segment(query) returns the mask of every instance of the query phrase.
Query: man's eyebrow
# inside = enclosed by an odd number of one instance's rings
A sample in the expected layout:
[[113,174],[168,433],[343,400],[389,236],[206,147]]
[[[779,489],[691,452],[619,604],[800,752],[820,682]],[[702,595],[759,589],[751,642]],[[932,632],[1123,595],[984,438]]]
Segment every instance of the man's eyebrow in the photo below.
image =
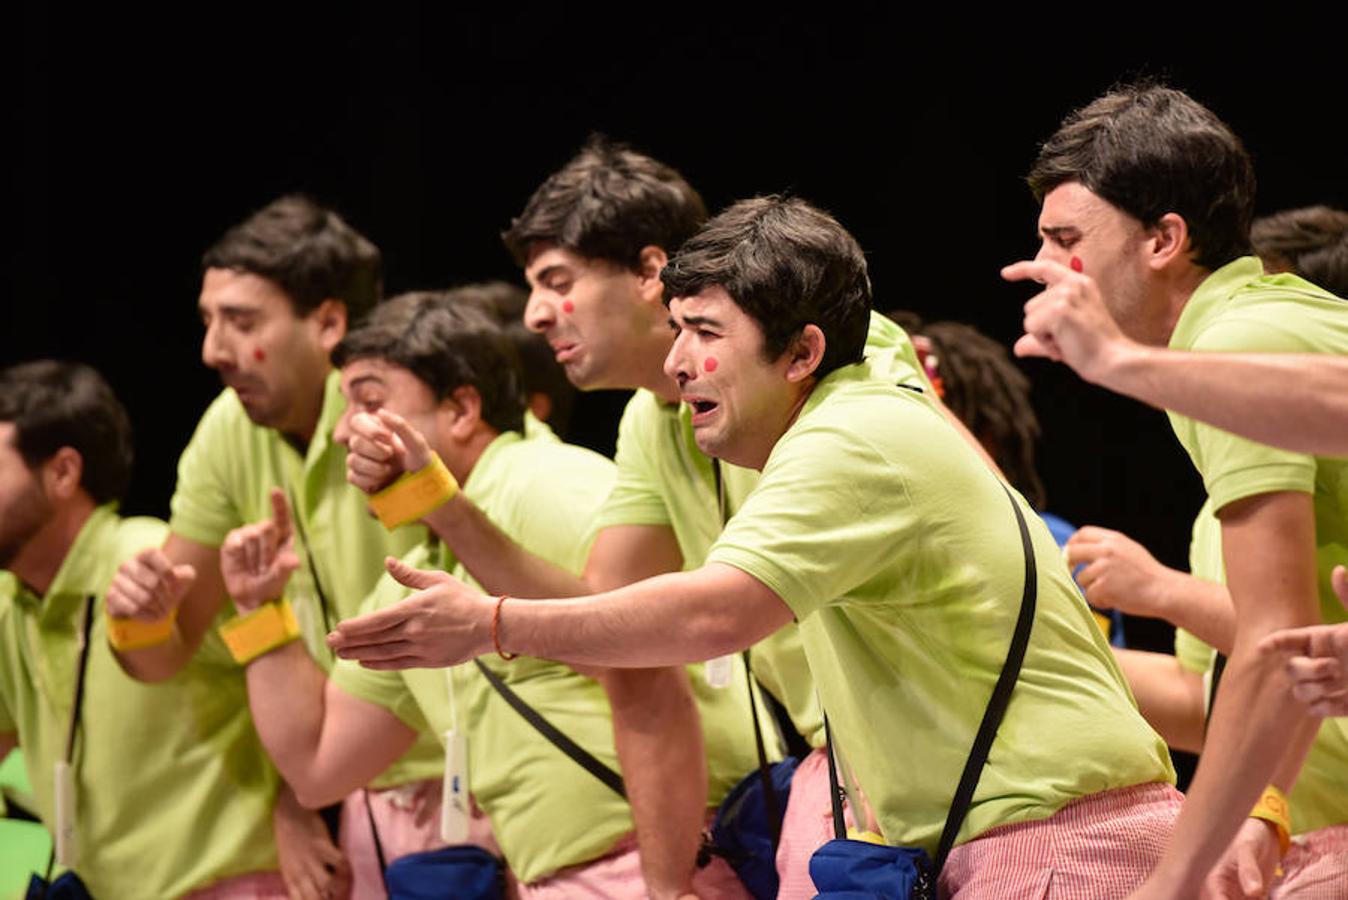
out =
[[535,274],[533,278],[535,282],[544,282],[554,273],[565,270],[566,266],[562,263],[555,263],[544,268]]
[[373,383],[382,385],[382,378],[376,374],[371,373],[359,376],[351,380],[348,385],[348,389],[352,390],[367,383]]
[[1080,236],[1080,229],[1074,226],[1065,226],[1040,226],[1036,232],[1036,236],[1042,235],[1051,238],[1060,238],[1064,236]]
[[[713,328],[722,328],[723,326],[719,320],[706,316],[690,315],[685,315],[682,320],[685,326],[709,326]],[[671,316],[671,322],[675,321]]]
[[[220,314],[226,316],[234,317],[252,315],[258,314],[261,310],[257,307],[244,305],[230,304],[222,304],[217,308]],[[199,304],[199,310],[205,315],[208,311],[204,305]]]

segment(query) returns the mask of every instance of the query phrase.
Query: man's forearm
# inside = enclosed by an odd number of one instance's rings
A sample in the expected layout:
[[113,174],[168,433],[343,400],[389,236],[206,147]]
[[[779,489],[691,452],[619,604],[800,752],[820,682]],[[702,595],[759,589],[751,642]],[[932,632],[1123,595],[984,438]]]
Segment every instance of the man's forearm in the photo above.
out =
[[1183,628],[1220,652],[1229,655],[1233,646],[1236,628],[1235,612],[1228,589],[1223,585],[1180,572],[1175,572],[1175,578],[1166,588],[1172,593],[1166,604],[1166,619],[1178,628]]
[[1259,442],[1313,455],[1348,455],[1348,359],[1325,354],[1229,354],[1180,352],[1132,344],[1093,379],[1102,386],[1142,401],[1199,420]]
[[609,697],[613,717],[615,742],[635,825],[645,881],[651,898],[677,897],[690,891],[706,812],[707,771],[699,717],[685,670],[678,668],[653,669],[609,669],[600,679]]
[[733,567],[713,564],[691,572],[661,576],[589,598],[538,603],[507,604],[501,615],[499,633],[504,650],[577,664],[633,668],[672,666],[710,659],[744,649],[791,621],[791,610],[761,582]]
[[1222,509],[1223,553],[1238,625],[1233,649],[1224,672],[1204,745],[1204,752],[1170,844],[1151,882],[1178,897],[1196,896],[1204,878],[1226,848],[1266,784],[1297,770],[1315,734],[1315,724],[1297,704],[1287,703],[1288,680],[1275,659],[1259,656],[1255,647],[1264,636],[1280,628],[1318,621],[1313,509],[1310,495],[1294,492],[1276,492],[1235,501]]
[[526,550],[496,527],[481,510],[460,492],[428,516],[425,521],[445,545],[488,592],[522,598],[581,596],[590,592],[582,579]]
[[248,665],[246,674],[250,707],[256,728],[264,746],[285,780],[292,788],[303,805],[313,808],[346,794],[352,786],[338,785],[338,790],[329,790],[324,773],[318,772],[316,763],[324,725],[326,677],[309,655],[300,641],[294,641],[281,648],[258,658]]

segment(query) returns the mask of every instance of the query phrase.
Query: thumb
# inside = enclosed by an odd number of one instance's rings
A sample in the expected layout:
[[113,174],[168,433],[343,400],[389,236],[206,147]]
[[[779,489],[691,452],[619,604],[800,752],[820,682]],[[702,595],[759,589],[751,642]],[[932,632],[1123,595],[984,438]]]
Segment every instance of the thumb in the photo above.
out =
[[1237,873],[1241,892],[1247,897],[1263,897],[1263,877],[1256,854],[1248,848],[1242,848],[1237,855]]
[[1335,593],[1344,607],[1348,609],[1348,569],[1341,565],[1335,567],[1332,574],[1332,585]]
[[196,568],[189,564],[180,564],[173,567],[173,574],[178,581],[180,588],[184,590],[189,587],[195,580],[197,576]]
[[385,566],[390,575],[402,585],[418,590],[428,589],[442,583],[447,577],[444,572],[419,570],[398,559],[390,556],[385,559]]
[[1025,334],[1016,341],[1013,347],[1013,354],[1018,357],[1041,357],[1054,358],[1052,352],[1038,338],[1031,334]]

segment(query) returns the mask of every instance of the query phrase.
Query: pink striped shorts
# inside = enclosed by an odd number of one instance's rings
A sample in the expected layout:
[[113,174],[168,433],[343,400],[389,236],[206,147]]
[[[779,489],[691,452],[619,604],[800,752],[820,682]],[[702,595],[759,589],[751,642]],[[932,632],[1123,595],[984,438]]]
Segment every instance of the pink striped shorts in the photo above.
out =
[[1153,783],[1103,792],[1074,800],[1046,819],[997,827],[952,850],[940,878],[940,896],[966,900],[1100,900],[1125,897],[1143,882],[1159,860],[1170,837],[1182,798],[1172,785]]
[[[563,869],[551,876],[526,884],[518,884],[518,900],[645,900],[648,894],[641,868],[640,854],[633,834],[618,843],[614,851],[595,861]],[[752,900],[739,878],[724,860],[715,857],[707,866],[695,871],[692,889],[701,900]]]
[[1270,897],[1282,900],[1343,900],[1348,897],[1348,825],[1335,825],[1296,836],[1282,864],[1285,875],[1274,884]]

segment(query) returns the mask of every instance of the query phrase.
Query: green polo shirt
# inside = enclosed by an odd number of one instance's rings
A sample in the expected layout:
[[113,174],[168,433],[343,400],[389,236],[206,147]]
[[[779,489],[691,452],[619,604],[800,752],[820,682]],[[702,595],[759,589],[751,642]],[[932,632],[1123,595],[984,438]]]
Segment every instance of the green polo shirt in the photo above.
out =
[[[401,556],[428,537],[424,526],[405,526],[389,533],[370,513],[366,496],[346,481],[346,448],[333,440],[333,432],[345,409],[337,371],[327,378],[322,412],[312,440],[303,455],[276,430],[252,424],[233,390],[225,389],[205,412],[180,460],[170,522],[171,532],[206,546],[220,546],[231,529],[272,517],[270,490],[279,486],[288,492],[297,529],[295,549],[302,559],[287,588],[311,655],[327,671],[335,660],[323,639],[335,622],[354,616],[384,571],[382,562],[387,555]],[[442,754],[434,741],[425,737],[372,784],[386,787],[439,776],[443,769]],[[311,572],[316,571],[329,606],[326,621]]]
[[17,732],[27,766],[37,814],[54,830],[53,764],[63,758],[76,684],[81,620],[88,596],[96,599],[75,763],[77,838],[82,851],[75,868],[96,897],[174,897],[231,876],[276,868],[271,815],[278,779],[251,724],[243,675],[214,632],[208,635],[193,660],[171,679],[149,685],[125,675],[107,644],[103,597],[119,564],[139,550],[164,542],[165,525],[153,519],[119,519],[111,505],[98,508],[84,525],[45,596],[39,598],[9,575],[0,580],[0,732]]
[[[1264,275],[1259,260],[1246,256],[1222,267],[1207,277],[1186,303],[1170,341],[1171,348],[1204,352],[1348,353],[1348,303],[1292,274]],[[1203,478],[1213,510],[1219,511],[1230,502],[1259,494],[1281,491],[1301,491],[1313,495],[1321,617],[1326,622],[1344,622],[1348,617],[1332,591],[1329,578],[1335,564],[1348,564],[1348,459],[1299,454],[1259,444],[1181,416],[1170,414],[1173,429]],[[1348,791],[1344,788],[1348,762],[1348,739],[1341,719],[1325,720],[1292,792],[1294,832],[1348,822]]]
[[[862,367],[847,367],[824,378],[767,460],[760,482],[708,554],[708,562],[736,566],[773,590],[793,610],[832,729],[891,843],[935,849],[955,788],[1008,649],[1021,603],[1025,562],[1017,523],[1002,483],[926,397],[874,380]],[[1046,526],[1017,494],[1032,540],[1039,573],[1037,611],[1023,669],[958,838],[960,843],[996,826],[1047,817],[1075,798],[1141,783],[1174,782],[1167,747],[1139,715],[1113,656]]]
[[[389,672],[368,670],[343,659],[333,671],[334,682],[354,696],[387,708],[415,730],[441,735],[452,727],[451,708],[457,708],[459,727],[468,735],[470,789],[477,803],[491,819],[494,834],[511,869],[525,884],[604,855],[634,829],[629,805],[544,738],[501,698],[474,666]],[[594,531],[590,524],[614,481],[613,465],[598,454],[561,443],[549,435],[524,439],[514,432],[500,435],[479,458],[464,486],[464,493],[502,530],[526,550],[576,574],[583,569]],[[614,770],[618,769],[610,709],[599,683],[555,662],[525,657],[506,663],[493,654],[481,659],[547,720]],[[716,803],[757,762],[744,692],[718,691],[700,705],[708,763],[710,800]],[[465,568],[438,545],[434,549],[418,548],[407,560],[412,565],[445,569],[480,590]],[[366,604],[371,610],[405,598],[409,591],[386,577]],[[680,789],[680,773],[669,773],[670,789]],[[453,679],[455,705],[450,707],[447,681]]]
[[[691,413],[687,405],[666,403],[648,390],[638,390],[628,404],[620,424],[615,460],[619,471],[615,487],[598,518],[598,528],[621,525],[662,525],[673,529],[687,570],[699,568],[723,528],[718,502],[712,460],[697,447],[691,423]],[[801,735],[814,747],[824,746],[823,720],[796,624],[790,624],[753,647],[752,661],[755,677],[785,706]],[[866,346],[866,364],[877,379],[930,389],[907,335],[897,324],[877,313],[872,313]],[[758,482],[758,472],[722,463],[720,467],[726,488],[727,513],[733,515]]]

